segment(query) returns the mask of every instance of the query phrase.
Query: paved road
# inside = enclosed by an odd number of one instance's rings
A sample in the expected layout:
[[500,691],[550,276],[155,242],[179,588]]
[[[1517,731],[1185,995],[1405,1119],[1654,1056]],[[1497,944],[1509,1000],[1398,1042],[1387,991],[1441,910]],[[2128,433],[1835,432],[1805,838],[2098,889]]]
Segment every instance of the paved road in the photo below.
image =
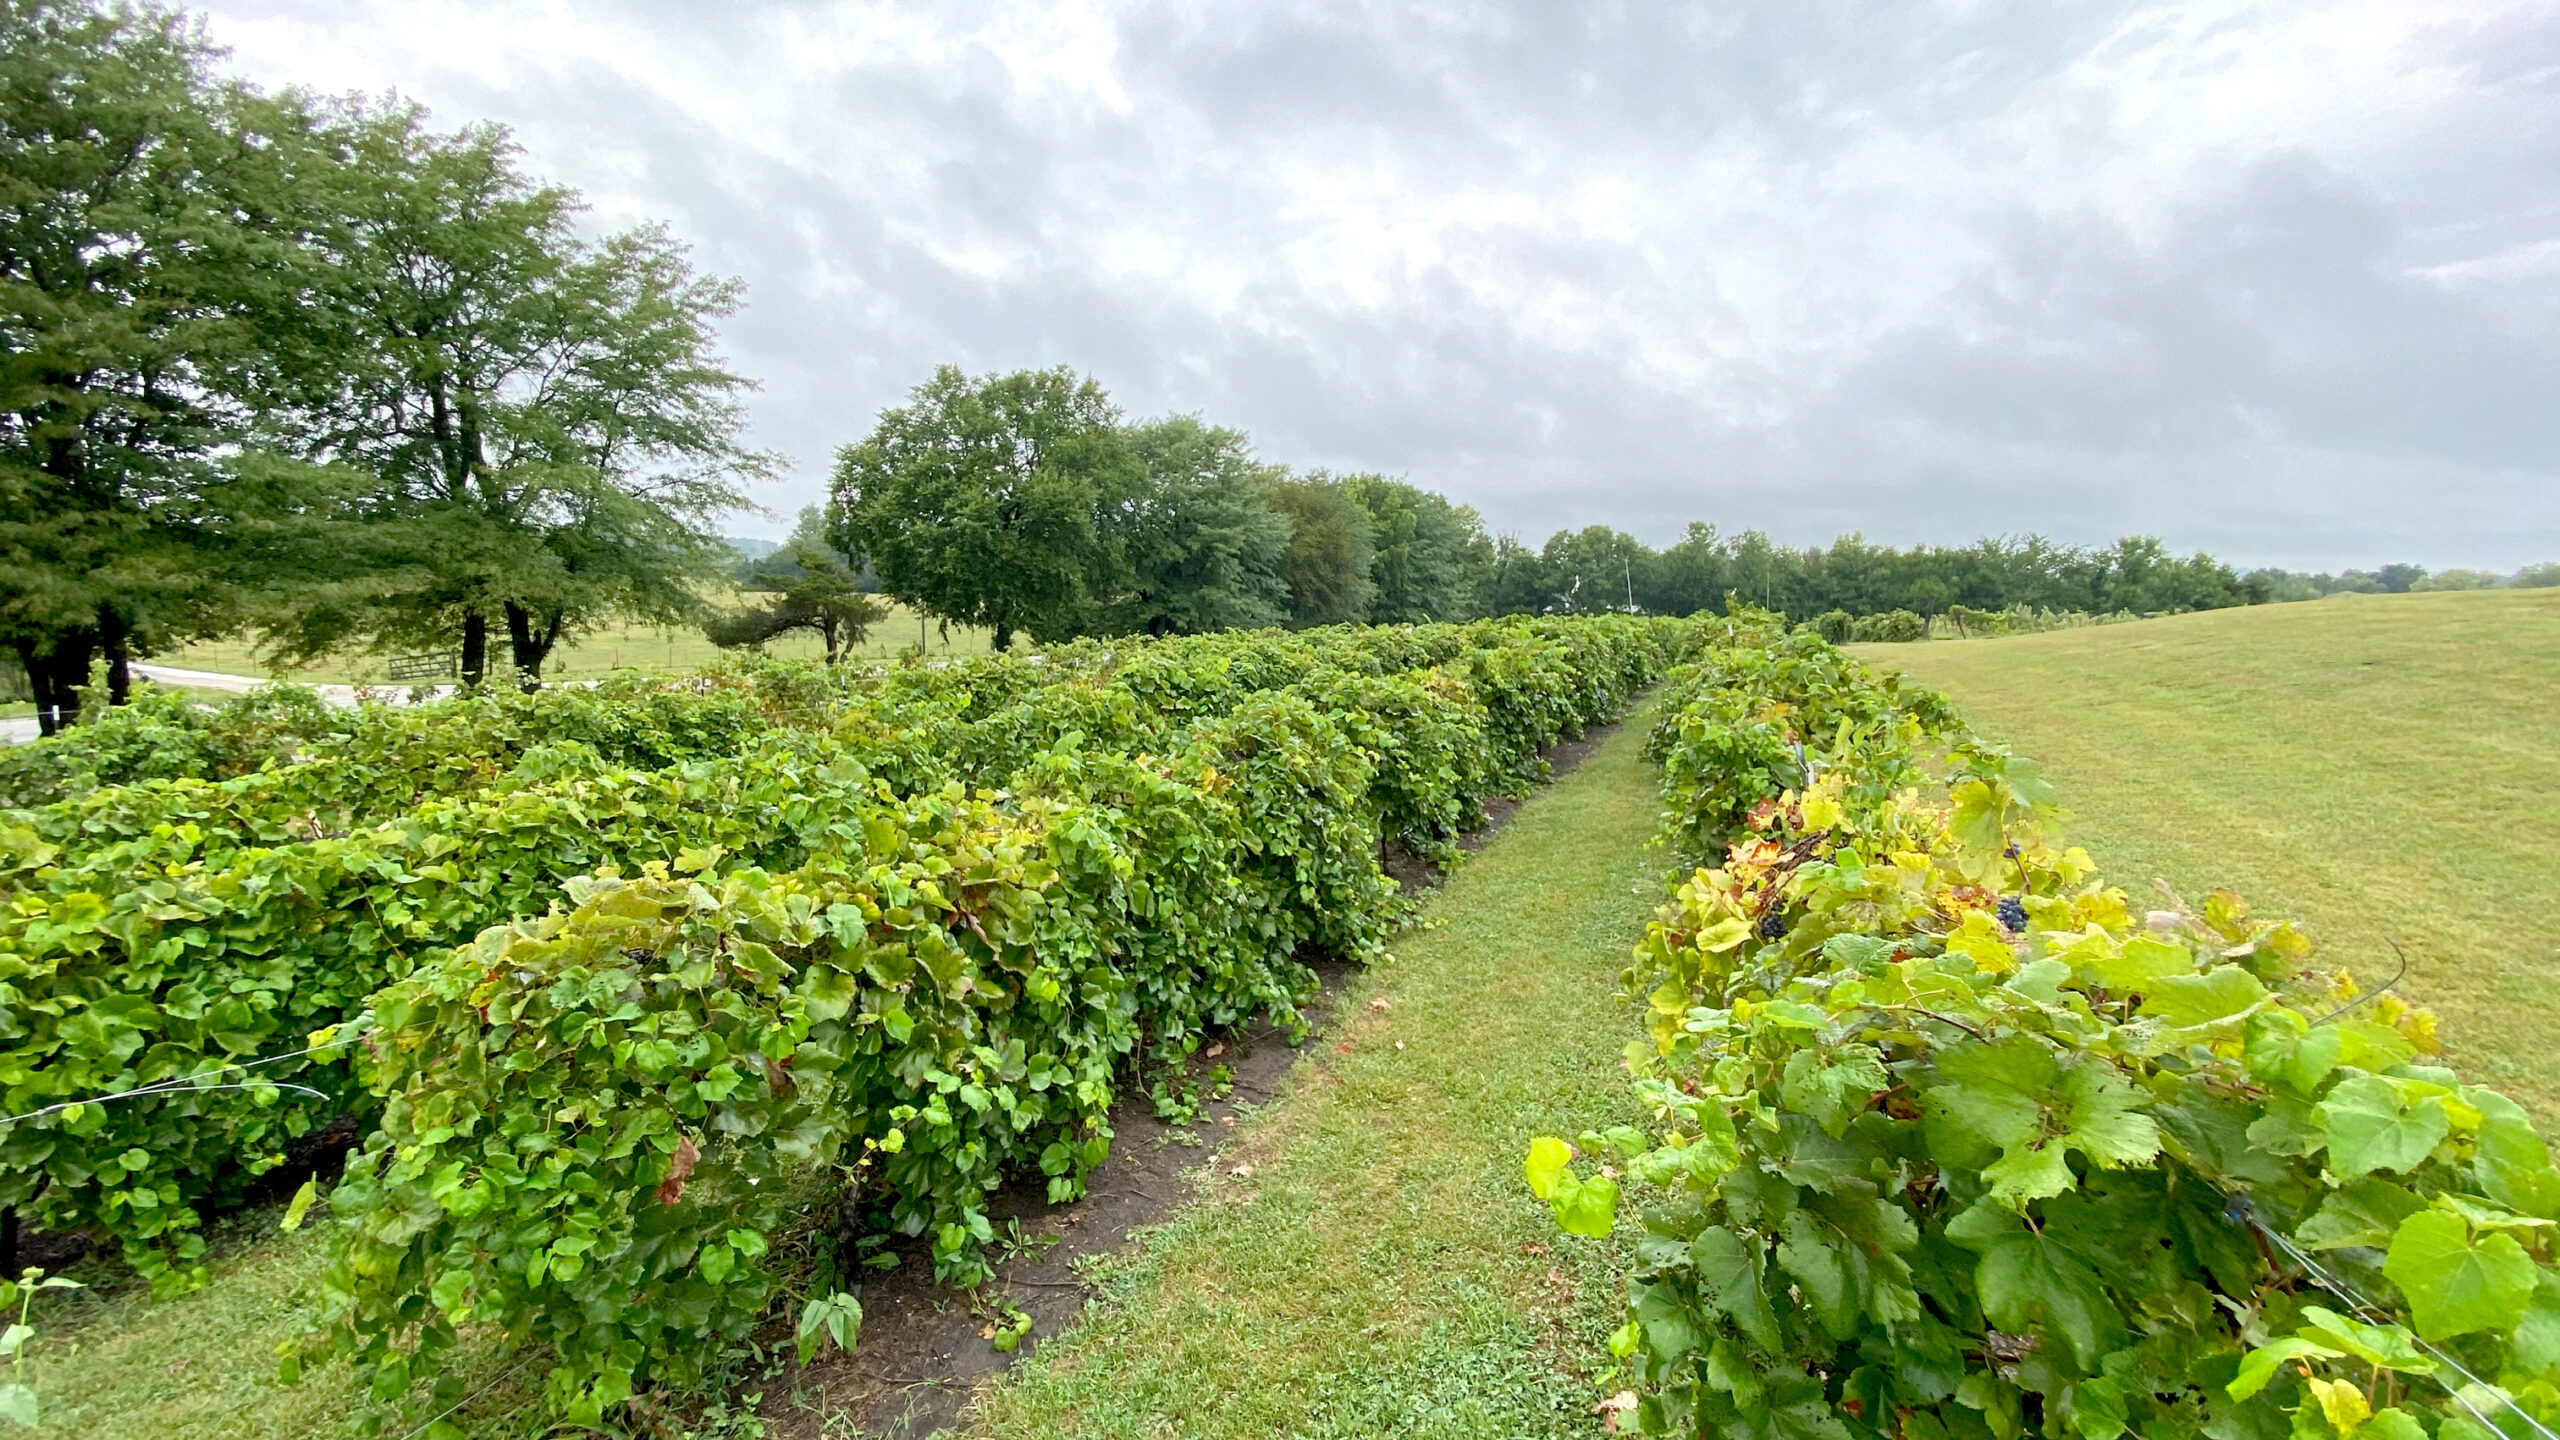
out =
[[[136,662],[130,666],[136,678],[192,689],[244,694],[270,682],[268,678]],[[326,703],[343,708],[354,707],[362,697],[394,705],[409,704],[413,687],[380,687],[361,697],[357,687],[341,684],[316,684],[308,686]],[[0,719],[0,743],[22,743],[38,738],[41,726],[33,716]]]

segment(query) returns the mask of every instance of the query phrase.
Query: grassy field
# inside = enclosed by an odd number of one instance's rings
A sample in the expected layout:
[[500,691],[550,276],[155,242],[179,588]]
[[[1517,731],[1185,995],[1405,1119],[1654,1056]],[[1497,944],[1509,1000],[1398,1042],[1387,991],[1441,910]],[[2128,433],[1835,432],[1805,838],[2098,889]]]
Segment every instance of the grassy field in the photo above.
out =
[[[593,678],[622,668],[667,673],[698,670],[728,656],[694,628],[617,625],[562,643],[544,667],[545,679]],[[270,664],[246,638],[199,643],[152,658],[159,664],[231,674],[273,676],[310,683],[380,683],[388,674],[383,656],[340,655],[305,669],[285,670]],[[892,605],[891,612],[851,653],[862,657],[885,658],[924,642],[929,654],[976,654],[989,649],[988,631],[952,626],[948,632],[904,606]],[[819,659],[824,650],[816,636],[798,632],[769,643],[765,653],[789,659]],[[725,606],[739,603],[735,593],[723,592],[714,602]],[[503,654],[503,635],[493,643]]]
[[2298,917],[2327,954],[2376,984],[2396,968],[2386,936],[2406,946],[2414,965],[2401,990],[2440,1013],[2452,1063],[2530,1104],[2546,1124],[2560,1119],[2560,589],[2347,597],[1996,640],[1858,647],[1863,656],[1947,691],[1979,729],[2044,762],[2076,817],[2074,829],[2112,876],[2139,895],[2159,876],[2193,897],[2218,884],[2238,889],[2260,912]]
[[[41,1397],[42,1421],[33,1435],[101,1440],[359,1440],[377,1412],[349,1366],[316,1366],[293,1388],[277,1385],[278,1347],[300,1334],[320,1304],[320,1285],[333,1256],[325,1225],[288,1235],[278,1229],[282,1206],[264,1206],[227,1216],[211,1229],[211,1285],[170,1301],[155,1303],[119,1262],[95,1258],[70,1271],[93,1288],[51,1297],[38,1308],[39,1334],[25,1377]],[[539,1366],[501,1360],[489,1337],[475,1336],[464,1346],[460,1367],[475,1395],[454,1417],[482,1440],[527,1440],[538,1431]]]
[[1520,1164],[1531,1137],[1636,1119],[1619,1056],[1635,1018],[1613,995],[1630,947],[1659,894],[1660,857],[1643,846],[1654,822],[1653,774],[1641,759],[1641,725],[1629,724],[1584,764],[1526,806],[1429,906],[1423,929],[1354,986],[1344,1042],[1301,1062],[1294,1088],[1236,1148],[1252,1173],[1212,1178],[1208,1198],[1156,1233],[1080,1327],[1049,1343],[981,1403],[975,1434],[1012,1437],[1516,1437],[1596,1434],[1594,1377],[1609,1363],[1597,1343],[1618,1320],[1625,1290],[1608,1244],[1563,1236],[1523,1183]]

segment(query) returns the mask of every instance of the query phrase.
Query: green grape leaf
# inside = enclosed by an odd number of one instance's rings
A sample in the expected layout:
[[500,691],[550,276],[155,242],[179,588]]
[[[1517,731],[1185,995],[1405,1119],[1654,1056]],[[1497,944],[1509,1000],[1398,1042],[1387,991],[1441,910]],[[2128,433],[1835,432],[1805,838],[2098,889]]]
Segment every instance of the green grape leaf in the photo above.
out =
[[2483,1116],[2476,1139],[2474,1172],[2485,1195],[2518,1212],[2548,1219],[2560,1219],[2560,1170],[2555,1170],[2548,1145],[2536,1131],[2523,1108],[2505,1095],[2475,1087],[2463,1087],[2459,1097]]
[[1742,1334],[1763,1350],[1774,1352],[1780,1348],[1779,1331],[1762,1283],[1759,1254],[1756,1245],[1748,1245],[1732,1229],[1718,1225],[1701,1232],[1691,1243],[1691,1264],[1715,1306],[1733,1321]]
[[2385,1247],[2403,1220],[2425,1206],[2425,1201],[2401,1185],[2370,1175],[2354,1180],[2327,1196],[2316,1212],[2295,1229],[2295,1240],[2310,1249],[2321,1250],[2348,1247]]
[[2002,800],[1992,786],[1980,780],[1967,780],[1952,787],[1949,793],[1952,803],[1949,818],[1949,831],[1967,847],[1977,851],[1997,852],[2006,844],[2001,825]]
[[1654,1283],[1630,1285],[1630,1297],[1635,1317],[1651,1354],[1669,1361],[1696,1351],[1706,1337],[1676,1284]]
[[292,1197],[278,1227],[285,1232],[297,1231],[304,1222],[317,1197],[317,1176],[305,1180]]
[[1892,1081],[1874,1050],[1856,1045],[1827,1058],[1813,1050],[1798,1050],[1787,1058],[1780,1097],[1783,1104],[1809,1116],[1834,1138],[1843,1134],[1852,1119],[1867,1108],[1875,1095],[1891,1087]]
[[2162,980],[2195,974],[2195,957],[2186,947],[2150,935],[2137,935],[2126,940],[2117,955],[2097,957],[2080,966],[2091,982],[2116,995],[2147,994]]
[[1814,1006],[1795,1001],[1772,999],[1759,1007],[1758,1014],[1783,1027],[1819,1032],[1831,1025],[1832,1017],[1826,1012]]
[[2252,1074],[2263,1081],[2282,1083],[2307,1096],[2340,1064],[2348,1043],[2345,1032],[2333,1024],[2311,1028],[2299,1014],[2283,1008],[2253,1014],[2246,1030],[2243,1053]]
[[2481,1330],[2510,1331],[2523,1319],[2536,1286],[2537,1270],[2531,1258],[2510,1234],[2494,1233],[2474,1244],[2464,1220],[2448,1211],[2428,1208],[2403,1221],[2386,1254],[2384,1271],[2410,1301],[2418,1336],[2431,1342]]
[[2152,1119],[2135,1108],[2146,1098],[2118,1069],[2102,1060],[2087,1060],[2069,1070],[2063,1081],[2065,1139],[2073,1146],[2103,1166],[2138,1164],[2153,1158],[2160,1149],[2160,1134]]
[[[2039,1129],[2044,1097],[2051,1095],[2060,1078],[2060,1068],[2044,1045],[2020,1035],[1994,1044],[1974,1043],[1952,1046],[1940,1052],[1935,1060],[1941,1083],[1924,1093],[1924,1112],[1942,1124],[1953,1140],[1969,1140],[1979,1146],[2004,1149],[2032,1141]],[[1932,1128],[1933,1145],[1940,1130]]]
[[2560,1371],[2560,1273],[2541,1271],[2524,1318],[2515,1327],[2509,1338],[2509,1358],[2514,1367],[2530,1376]]
[[2059,1144],[2014,1149],[1981,1170],[1983,1178],[1990,1183],[1990,1195],[2000,1202],[2022,1210],[2029,1201],[2061,1195],[2072,1188],[2075,1181],[2067,1162],[2067,1148]]
[[2083,1369],[2094,1370],[2122,1332],[2119,1315],[2091,1268],[2046,1237],[2028,1230],[2020,1216],[1987,1199],[1957,1216],[1946,1228],[1946,1237],[1980,1255],[1975,1277],[1977,1295],[1986,1317],[2003,1330],[2018,1334],[2039,1326],[2065,1339]]
[[2085,1440],[2112,1440],[2127,1429],[2127,1413],[2121,1385],[2106,1377],[2094,1377],[2082,1381],[2072,1389],[2069,1418],[2072,1426]]
[[1796,1280],[1798,1290],[1813,1307],[1818,1320],[1835,1340],[1846,1340],[1856,1332],[1860,1306],[1847,1261],[1809,1213],[1799,1210],[1786,1219],[1776,1254],[1779,1264]]
[[2360,1073],[2336,1084],[2313,1113],[2328,1141],[2330,1171],[2346,1179],[2378,1170],[2408,1171],[2424,1160],[2451,1132],[2451,1117],[2439,1097],[2429,1096],[2407,1106],[2401,1089],[2386,1077]]
[[2314,1305],[2302,1310],[2303,1334],[2335,1347],[2364,1364],[2407,1373],[2432,1373],[2436,1367],[2435,1361],[2416,1350],[2414,1339],[2405,1327],[2395,1324],[2373,1325]]
[[2286,1361],[2317,1358],[2326,1359],[2342,1358],[2345,1352],[2311,1339],[2297,1336],[2279,1339],[2251,1350],[2242,1358],[2234,1377],[2225,1388],[2233,1400],[2245,1400],[2259,1393],[2273,1380]]
[[1595,1176],[1577,1183],[1567,1179],[1550,1202],[1560,1225],[1567,1233],[1590,1238],[1604,1238],[1612,1231],[1621,1190],[1615,1181],[1605,1176]]
[[2420,1421],[2408,1412],[2396,1407],[2375,1411],[2355,1432],[2356,1440],[2428,1440],[2427,1434]]

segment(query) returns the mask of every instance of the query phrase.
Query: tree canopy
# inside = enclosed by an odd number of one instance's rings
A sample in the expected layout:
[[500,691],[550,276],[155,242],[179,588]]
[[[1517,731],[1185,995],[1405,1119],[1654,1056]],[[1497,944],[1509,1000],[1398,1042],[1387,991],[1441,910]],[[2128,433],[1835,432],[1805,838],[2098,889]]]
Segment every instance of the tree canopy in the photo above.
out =
[[1481,612],[1482,592],[1493,566],[1493,547],[1475,510],[1405,482],[1370,473],[1345,477],[1343,486],[1369,519],[1373,553],[1369,571],[1372,591],[1367,618],[1376,623],[1414,623],[1465,619]]
[[716,356],[714,324],[738,307],[737,283],[696,275],[677,242],[653,225],[590,240],[576,230],[577,196],[524,175],[506,134],[489,126],[439,134],[416,108],[357,105],[332,117],[347,160],[333,171],[321,248],[340,364],[306,381],[265,427],[270,445],[354,475],[336,499],[343,530],[324,568],[280,597],[270,628],[289,655],[458,641],[465,680],[487,674],[492,627],[502,627],[513,671],[534,677],[560,640],[609,616],[677,622],[700,612],[693,580],[715,573],[727,555],[716,521],[745,501],[740,482],[765,474],[769,462],[740,443],[746,382]]
[[1129,436],[1145,478],[1126,514],[1125,576],[1104,623],[1113,631],[1166,635],[1285,624],[1291,610],[1285,562],[1292,528],[1264,496],[1262,485],[1280,471],[1253,458],[1241,432],[1206,425],[1194,417],[1178,416],[1131,428]]
[[157,646],[228,627],[238,595],[223,557],[233,510],[264,492],[234,485],[224,457],[243,435],[250,407],[296,346],[307,317],[291,163],[305,125],[297,111],[208,78],[209,49],[177,13],[143,5],[102,12],[67,0],[29,0],[0,8],[0,407],[0,627],[24,669],[47,730],[66,718],[95,658],[105,659],[114,696],[125,695],[128,660]]
[[1319,473],[1301,477],[1276,476],[1265,482],[1264,492],[1272,506],[1287,519],[1292,531],[1283,559],[1292,621],[1302,627],[1365,619],[1376,590],[1372,572],[1375,554],[1374,527],[1368,512],[1344,483]]
[[947,365],[914,391],[906,405],[883,412],[871,436],[840,451],[831,491],[829,537],[849,558],[870,563],[886,593],[946,619],[988,628],[1000,650],[1020,631],[1049,639],[1088,633],[1118,590],[1125,565],[1125,537],[1114,522],[1138,503],[1146,488],[1145,466],[1102,387],[1063,367],[976,378]]

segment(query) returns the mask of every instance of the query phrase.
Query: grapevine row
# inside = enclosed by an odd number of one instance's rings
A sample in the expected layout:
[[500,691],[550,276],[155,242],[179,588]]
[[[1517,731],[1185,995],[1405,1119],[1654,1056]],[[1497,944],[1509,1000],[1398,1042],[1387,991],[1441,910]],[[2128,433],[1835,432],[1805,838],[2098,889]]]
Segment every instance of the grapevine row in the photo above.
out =
[[[1680,881],[1625,976],[1653,1039],[1633,1068],[1656,1123],[1534,1145],[1527,1178],[1570,1232],[1607,1235],[1630,1209],[1635,1263],[1626,1324],[1611,1340],[1634,1383],[1625,1422],[1644,1434],[2110,1440],[2125,1434],[2345,1440],[2473,1440],[2546,1434],[2560,1418],[2560,1169],[2520,1106],[2440,1065],[2432,1018],[2316,962],[2308,939],[2224,893],[2141,912],[2060,835],[2052,791],[2029,763],[1964,736],[1940,700],[1880,679],[1808,634],[1778,637],[1772,623],[1754,644],[1718,648],[1684,670],[1653,748],[1665,764],[1665,837],[1706,862]],[[1949,756],[1944,785],[1918,784],[1930,755]]]
[[[226,1067],[300,1048],[305,1035],[361,1015],[375,990],[492,925],[543,912],[566,880],[606,868],[632,875],[650,864],[791,871],[817,852],[859,844],[864,806],[956,785],[997,788],[1066,741],[1102,753],[1168,753],[1189,726],[1286,684],[1309,694],[1374,762],[1361,801],[1379,826],[1425,854],[1443,855],[1482,797],[1525,774],[1538,746],[1604,710],[1661,661],[1677,626],[1513,624],[1229,637],[1078,649],[1040,664],[998,659],[842,682],[805,672],[768,674],[746,696],[765,714],[785,695],[797,730],[769,732],[739,753],[646,770],[587,762],[425,801],[389,823],[278,843],[213,844],[193,821],[54,847],[21,869],[0,926],[0,983],[8,999],[0,1075],[11,1114],[71,1106],[0,1130],[0,1200],[50,1228],[78,1226],[122,1239],[128,1259],[166,1292],[198,1279],[199,1220],[323,1126],[367,1122],[375,1109],[345,1044],[237,1075]],[[101,1106],[76,1101],[172,1082],[183,1090]],[[463,706],[460,727],[485,736],[487,708]],[[654,711],[670,691],[655,686],[634,698]],[[1255,1005],[1277,998],[1266,984],[1246,987]],[[1185,1027],[1149,1039],[1179,1049]],[[1357,948],[1328,930],[1317,940]]]

